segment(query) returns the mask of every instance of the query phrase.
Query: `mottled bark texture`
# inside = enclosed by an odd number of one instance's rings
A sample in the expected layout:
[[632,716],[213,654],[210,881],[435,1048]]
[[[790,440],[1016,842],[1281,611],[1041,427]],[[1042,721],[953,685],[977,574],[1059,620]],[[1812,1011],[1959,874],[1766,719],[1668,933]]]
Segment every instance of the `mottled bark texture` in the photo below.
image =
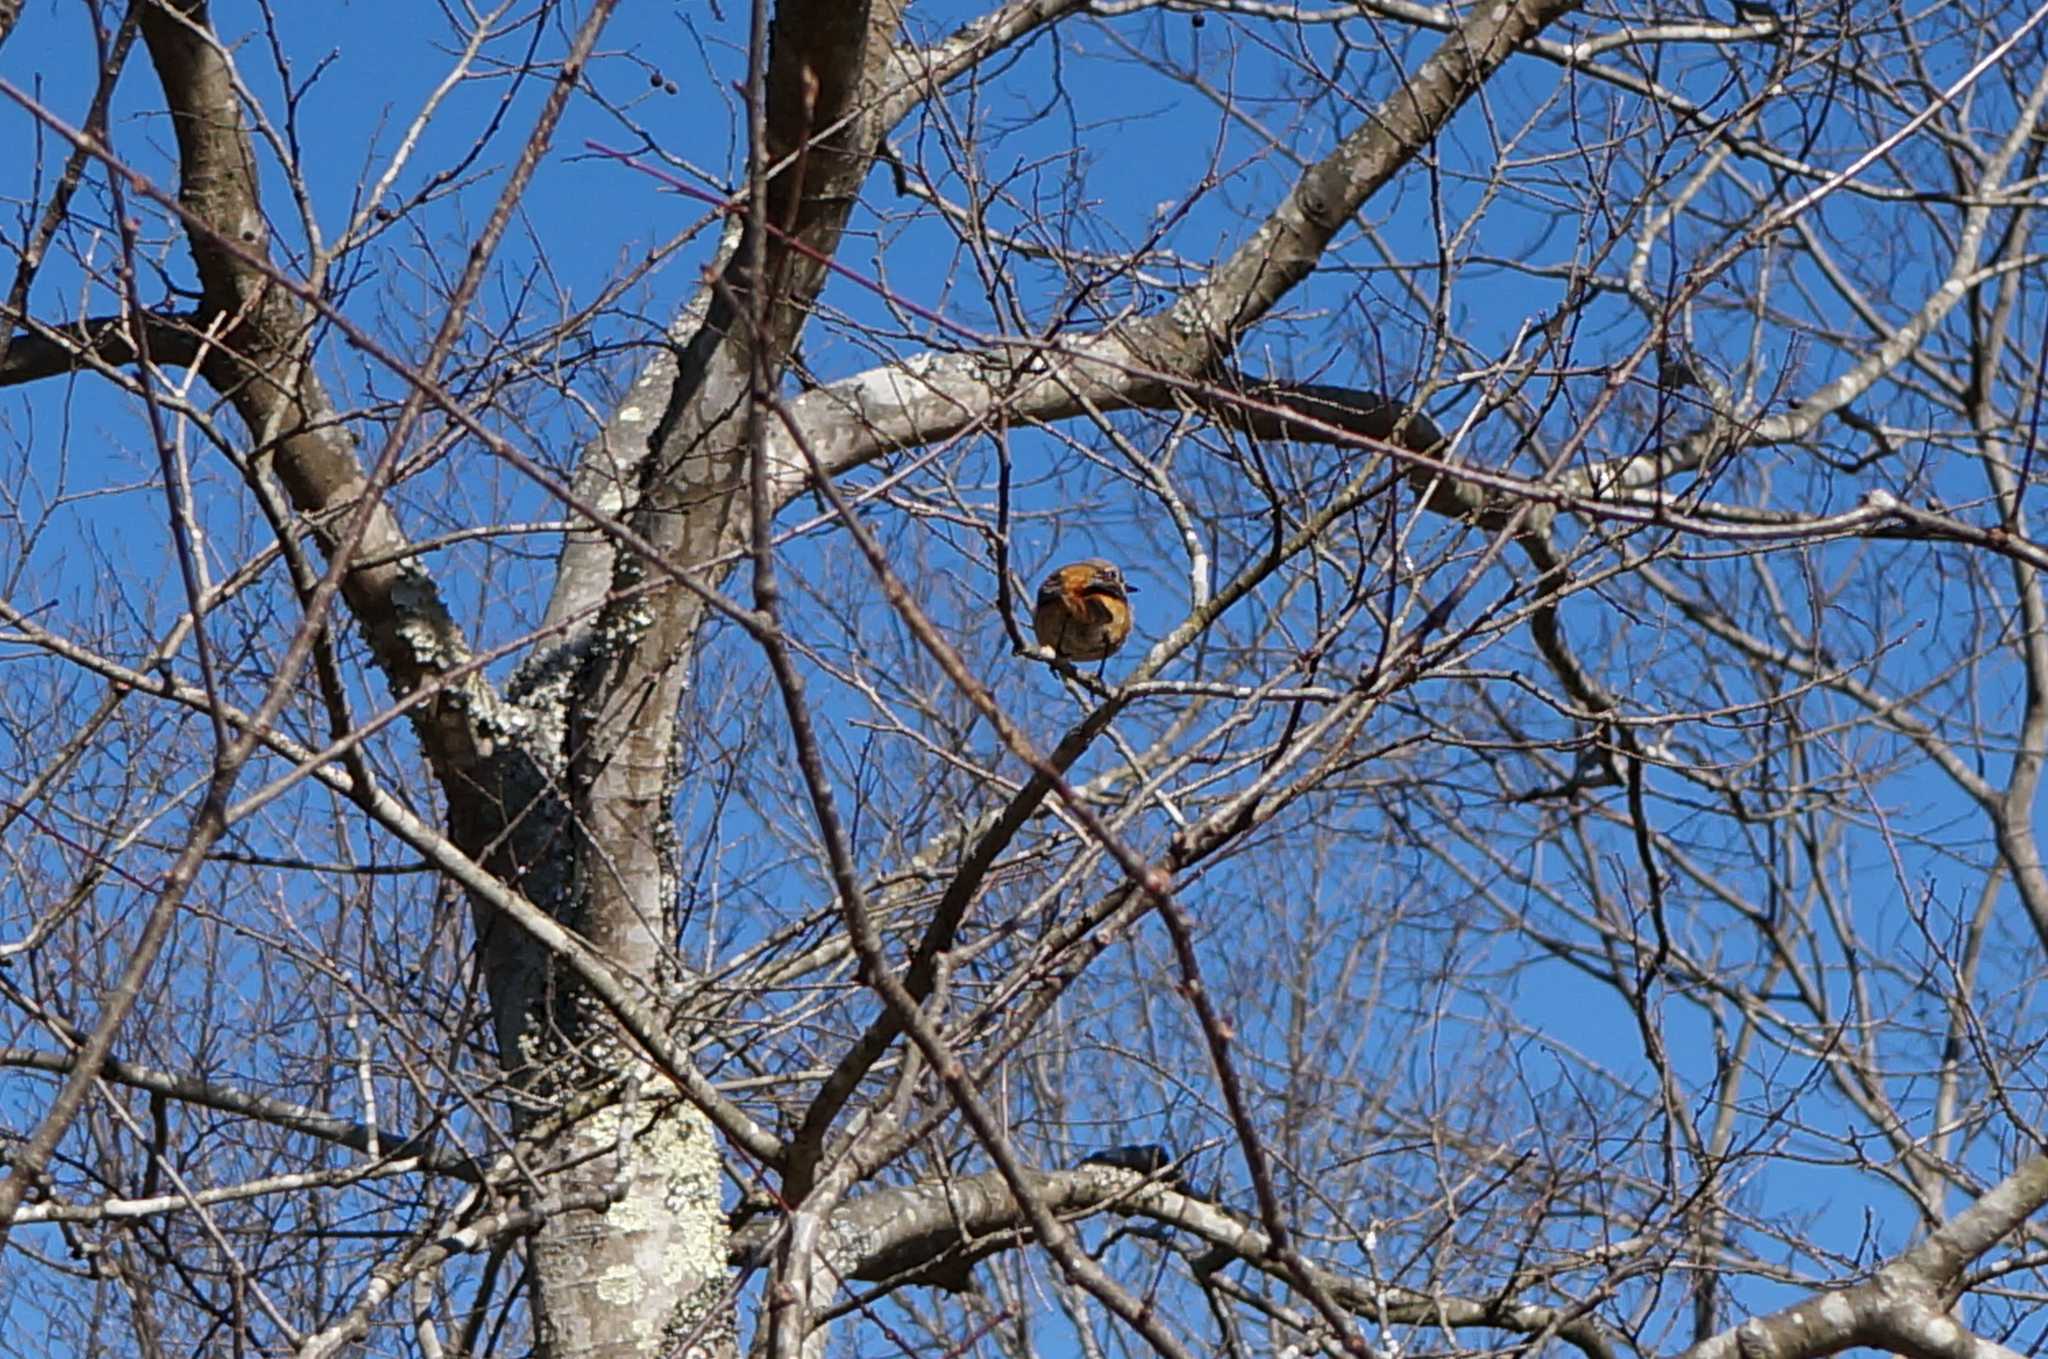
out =
[[[568,687],[559,663],[531,668],[507,702],[471,666],[471,650],[388,508],[378,504],[362,544],[362,566],[347,573],[342,593],[395,694],[419,698],[410,715],[446,796],[450,831],[457,844],[514,889],[587,933],[628,974],[652,980],[649,948],[665,915],[655,880],[628,901],[581,904],[561,782]],[[142,31],[172,114],[180,158],[179,200],[190,216],[189,240],[205,293],[197,328],[219,336],[203,362],[208,381],[229,397],[294,505],[319,530],[356,506],[372,483],[311,364],[312,310],[272,273],[253,150],[224,53],[201,3],[145,7]],[[649,1075],[638,1105],[642,1125],[621,1141],[615,1109],[568,1128],[546,1152],[576,1168],[550,1189],[568,1202],[593,1185],[610,1193],[611,1211],[561,1213],[540,1230],[534,1248],[537,1311],[547,1346],[555,1354],[651,1354],[692,1341],[717,1352],[730,1342],[716,1150],[708,1122]],[[481,903],[476,917],[502,1060],[509,1076],[538,1095],[573,1088],[591,1059],[625,1073],[640,1070],[639,1060],[609,1034],[542,948]],[[629,849],[651,842],[665,803],[640,806],[638,818],[585,825]]]

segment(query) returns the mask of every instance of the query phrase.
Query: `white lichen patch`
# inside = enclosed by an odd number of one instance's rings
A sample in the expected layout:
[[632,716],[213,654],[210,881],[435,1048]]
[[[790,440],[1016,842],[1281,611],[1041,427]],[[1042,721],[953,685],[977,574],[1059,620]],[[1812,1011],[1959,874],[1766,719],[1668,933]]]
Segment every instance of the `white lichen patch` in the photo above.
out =
[[1963,1342],[1963,1333],[1960,1327],[1952,1318],[1938,1313],[1925,1317],[1920,1328],[1923,1339],[1929,1348],[1945,1350],[1960,1348]]
[[534,720],[531,715],[519,708],[510,704],[493,703],[479,706],[478,724],[500,736],[515,737],[533,728]]
[[621,1264],[608,1267],[594,1282],[594,1288],[599,1297],[609,1305],[624,1308],[631,1307],[638,1303],[642,1295],[639,1272],[627,1265]]
[[568,729],[568,706],[574,682],[588,652],[588,638],[579,638],[530,656],[513,674],[506,685],[507,703],[502,705],[503,719],[528,751],[545,762],[565,749]]
[[393,632],[408,648],[417,664],[429,670],[447,670],[466,662],[469,656],[431,578],[417,568],[407,568],[400,573],[390,588],[389,599],[398,616]]
[[1831,1294],[1822,1298],[1819,1303],[1821,1318],[1832,1329],[1846,1329],[1854,1324],[1856,1314],[1854,1306],[1849,1300],[1838,1294]]
[[644,1231],[655,1225],[654,1205],[646,1196],[629,1196],[609,1210],[606,1215],[607,1221],[613,1228],[626,1232]]
[[606,635],[616,643],[626,643],[637,639],[652,627],[655,620],[652,610],[644,603],[637,601],[614,614]]

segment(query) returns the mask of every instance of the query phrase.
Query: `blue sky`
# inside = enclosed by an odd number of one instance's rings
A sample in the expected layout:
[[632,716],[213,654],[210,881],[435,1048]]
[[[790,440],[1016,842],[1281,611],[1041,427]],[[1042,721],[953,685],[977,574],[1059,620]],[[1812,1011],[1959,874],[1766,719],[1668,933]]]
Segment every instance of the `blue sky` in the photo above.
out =
[[[1008,58],[991,85],[901,129],[894,145],[954,196],[970,187],[946,163],[968,127],[996,228],[1040,231],[1108,257],[1156,244],[1139,283],[1107,273],[1100,290],[1076,298],[1062,277],[1019,256],[979,262],[878,170],[839,259],[898,295],[983,332],[1012,324],[992,306],[980,266],[1002,265],[1034,330],[1065,314],[1085,326],[1126,308],[1152,309],[1204,264],[1233,248],[1294,177],[1290,155],[1316,157],[1359,120],[1392,78],[1384,38],[1411,67],[1436,41],[1360,23],[1304,29],[1306,60],[1340,79],[1303,101],[1295,97],[1303,53],[1275,49],[1283,30],[1214,17],[1200,31],[1177,13],[1130,23],[1133,42],[1156,31],[1244,116],[1234,118],[1177,72],[1150,70],[1102,29],[1074,24]],[[579,100],[563,124],[475,314],[526,335],[593,301],[624,267],[695,226],[698,231],[588,329],[581,345],[638,345],[690,290],[716,235],[703,208],[587,147],[590,140],[670,161],[675,172],[730,187],[741,164],[738,37],[745,10],[727,2],[722,21],[703,6],[623,6],[592,75],[610,110]],[[46,521],[9,598],[53,601],[58,618],[84,607],[110,567],[140,584],[108,627],[133,638],[162,630],[182,605],[172,578],[154,464],[133,412],[88,379],[9,392],[0,432],[28,450],[62,449],[64,460],[30,457],[13,535]],[[1495,197],[1474,174],[1558,86],[1554,67],[1521,63],[1445,139],[1435,179],[1419,170],[1369,204],[1364,215],[1398,259],[1423,260],[1483,206],[1446,309],[1471,354],[1492,355],[1563,297],[1562,282],[1507,266],[1584,258],[1540,187],[1564,194],[1592,161],[1567,156]],[[323,234],[337,234],[448,66],[437,14],[406,2],[290,6],[280,34],[302,88],[295,120],[275,131],[297,147]],[[401,202],[462,161],[482,130],[503,119],[447,200],[364,251],[337,283],[344,307],[404,355],[421,351],[448,268],[479,227],[546,89],[540,76],[482,78],[453,92],[393,189]],[[1146,637],[1165,629],[1185,595],[1184,576],[1144,499],[1045,434],[1019,429],[1018,570],[1098,551],[1122,557],[1144,591]],[[1243,358],[1256,371],[1406,388],[1427,322],[1356,239],[1252,337]],[[1557,1049],[1639,1075],[1641,1042],[1620,1004],[1555,962],[1518,968],[1493,998],[1533,1031],[1518,1047],[1533,1092],[1548,1094]],[[1913,947],[1901,903],[1926,893],[1943,918],[1970,910],[1983,859],[1907,844],[1900,878],[1873,819],[1840,846],[1875,938]],[[548,538],[451,549],[435,569],[481,642],[506,642],[531,622],[549,569]],[[884,527],[991,676],[1016,674],[1005,643],[980,615],[990,591],[984,544],[972,533],[895,522]],[[825,381],[949,337],[845,279],[827,289],[803,359]],[[402,494],[409,527],[421,536],[494,518],[551,519],[558,508],[457,441],[448,474]],[[34,2],[0,58],[0,73],[74,123],[85,106],[77,9]],[[1911,1224],[1871,1176],[1793,1167],[1759,1188],[1775,1206],[1811,1202],[1828,1243],[1850,1251],[1876,1211],[1882,1244],[1896,1247]],[[1322,910],[1375,910],[1436,865],[1412,845],[1386,865],[1318,865],[1300,885]],[[1615,675],[1682,672],[1687,662],[1586,595],[1570,607],[1586,648]],[[160,178],[170,135],[140,56],[122,81],[112,140],[125,162]],[[1730,494],[1765,503],[1846,504],[1860,484],[1771,456],[1729,479]],[[217,569],[263,544],[227,469],[193,445]],[[67,249],[105,262],[110,246],[69,232],[31,301],[39,316],[108,311],[111,296],[61,257]],[[1927,556],[1850,545],[1785,556],[1785,584],[1868,572],[1874,601],[1887,571],[1926,569]],[[586,416],[536,383],[505,428],[560,462],[590,429]],[[1882,789],[1910,831],[1936,830],[1964,813],[1949,786],[1909,769]],[[283,108],[266,38],[243,6],[220,7],[244,78],[266,108]],[[1932,570],[1919,616],[1834,619],[1907,649],[1958,622]],[[1640,341],[1640,317],[1606,299],[1589,308],[1573,358],[1591,366]],[[742,815],[722,825],[722,881],[774,873],[786,846],[749,835]],[[396,398],[396,378],[336,344],[325,375],[350,402]],[[1668,1038],[1689,1071],[1711,1070],[1713,1036],[1695,1010],[1667,1003]],[[1697,341],[1711,361],[1732,365],[1749,351],[1742,316],[1702,309]],[[1705,98],[1725,69],[1719,53],[1670,47],[1664,78]],[[146,298],[191,281],[182,246],[151,223]],[[1762,354],[1805,388],[1843,362],[1829,351],[1767,343]],[[565,366],[566,385],[601,413],[635,350],[607,365]],[[1518,942],[1476,926],[1454,962],[1478,975],[1508,964]],[[790,545],[791,561],[822,576],[856,569],[844,544],[823,534]],[[1681,783],[1658,779],[1660,823],[1721,834]],[[32,147],[53,167],[63,152],[12,103],[0,107],[0,146]],[[1112,1139],[1171,1135],[1181,1107],[1157,1091]],[[1222,923],[1258,884],[1223,872],[1205,888],[1208,917]],[[303,247],[275,161],[265,160],[280,253]],[[752,653],[729,634],[707,650],[707,673],[742,685]],[[993,482],[986,448],[949,452],[946,464],[985,502]],[[1018,706],[1050,728],[1063,702],[1035,673]],[[1443,1033],[1474,1046],[1497,1013],[1457,1011]],[[708,747],[749,734],[740,716],[716,712],[697,736]],[[1614,113],[1603,90],[1588,86],[1573,102],[1592,128]],[[1843,201],[1825,209],[1831,229],[1852,236],[1867,208]],[[1291,455],[1306,482],[1335,473],[1329,453]],[[1208,961],[1227,974],[1234,942],[1219,922]],[[1360,842],[1386,834],[1384,808],[1358,812]],[[919,11],[934,33],[979,7]],[[1712,233],[1687,227],[1677,251],[1711,253]],[[366,711],[386,700],[381,681],[355,677]],[[877,605],[838,640],[891,625]],[[525,33],[492,45],[492,61],[517,61]],[[1472,398],[1455,391],[1436,409],[1449,425]],[[1992,704],[2008,701],[2014,680],[1985,677]],[[1963,476],[1930,453],[1929,485]],[[1935,67],[1963,65],[1962,43],[1935,51]],[[818,686],[827,705],[859,701],[828,681]],[[868,758],[851,735],[840,753],[851,767]],[[2014,958],[2032,958],[2030,935],[2013,930]],[[1444,778],[1476,776],[1476,765],[1446,761]],[[1733,295],[1754,275],[1748,261],[1729,275]],[[1098,506],[1086,527],[1073,522],[1077,500]],[[1980,116],[1995,121],[2001,101],[1987,92]],[[1519,640],[1495,655],[1527,663]],[[1674,167],[1697,152],[1674,138]]]

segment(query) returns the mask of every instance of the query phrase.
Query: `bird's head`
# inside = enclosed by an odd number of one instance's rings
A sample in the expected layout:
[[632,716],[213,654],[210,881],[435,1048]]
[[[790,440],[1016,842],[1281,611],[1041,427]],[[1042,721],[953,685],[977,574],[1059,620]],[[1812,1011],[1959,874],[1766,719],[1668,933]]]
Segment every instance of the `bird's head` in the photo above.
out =
[[1119,567],[1105,559],[1091,558],[1075,564],[1070,570],[1079,578],[1077,592],[1083,595],[1102,594],[1121,600],[1138,589],[1126,581]]

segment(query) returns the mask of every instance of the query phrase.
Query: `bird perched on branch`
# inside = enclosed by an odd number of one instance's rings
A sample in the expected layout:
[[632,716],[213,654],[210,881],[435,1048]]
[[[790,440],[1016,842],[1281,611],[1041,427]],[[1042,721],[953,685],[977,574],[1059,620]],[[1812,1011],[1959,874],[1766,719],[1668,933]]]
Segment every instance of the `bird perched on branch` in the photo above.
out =
[[1125,1170],[1148,1176],[1158,1176],[1166,1183],[1179,1184],[1181,1177],[1173,1152],[1163,1144],[1128,1144],[1102,1148],[1083,1157],[1080,1164],[1084,1166],[1103,1166]]
[[1051,649],[1058,658],[1073,661],[1102,661],[1119,649],[1132,629],[1132,613],[1128,597],[1137,588],[1126,583],[1119,568],[1104,559],[1092,558],[1058,567],[1047,576],[1037,593],[1033,616],[1034,633],[1039,643]]

